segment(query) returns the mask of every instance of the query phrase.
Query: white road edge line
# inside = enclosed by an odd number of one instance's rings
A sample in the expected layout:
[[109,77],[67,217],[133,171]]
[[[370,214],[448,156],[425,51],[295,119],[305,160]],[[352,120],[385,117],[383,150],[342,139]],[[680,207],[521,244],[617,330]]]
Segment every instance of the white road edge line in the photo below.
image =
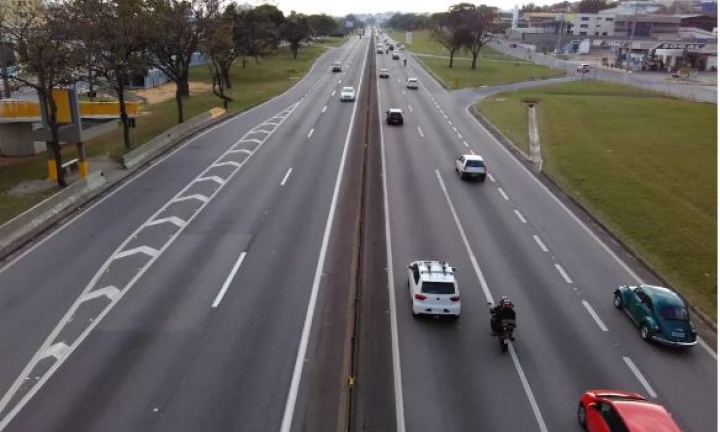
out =
[[[581,228],[623,269],[634,279],[637,284],[642,284],[643,280],[607,245],[601,241],[597,235],[586,225],[555,195],[518,160],[505,146],[499,143],[498,139],[490,138],[497,143],[497,147],[506,153],[512,161],[527,172],[532,180],[543,190],[547,193],[549,197],[557,203]],[[472,105],[472,103],[465,108],[465,114],[472,124],[476,125],[481,130],[488,135],[492,137],[488,130],[484,127],[470,114],[469,110]],[[717,360],[717,354],[712,348],[699,337],[698,338],[699,343],[714,360]]]
[[212,308],[217,308],[220,303],[225,295],[225,294],[240,267],[246,255],[246,251],[243,251],[234,265],[217,296],[212,304]]
[[[179,145],[166,154],[132,175],[128,181],[119,185],[106,195],[86,208],[80,213],[68,221],[55,229],[51,229],[52,232],[38,242],[34,244],[0,268],[0,274],[6,270],[49,240],[89,212],[144,175],[154,167],[164,162],[175,154],[194,142],[213,131],[221,127],[226,126],[243,117],[254,112],[291,92],[293,89],[298,88],[301,83],[310,77],[320,59],[319,57],[308,71],[305,76],[292,87],[285,91],[250,109],[217,124],[188,139],[185,143]],[[229,148],[236,144],[232,143]]]
[[603,332],[607,332],[609,330],[608,329],[589,303],[585,300],[582,300],[582,303],[585,308]]
[[623,357],[623,359],[626,364],[640,382],[647,392],[652,398],[657,398],[657,393],[653,389],[637,367],[629,357]]
[[548,252],[549,250],[542,241],[537,235],[533,235],[533,237],[536,242],[539,246],[543,252]]
[[291,173],[293,169],[294,168],[289,168],[282,180],[280,185],[283,186],[284,186]]
[[[438,169],[436,169],[435,173],[454,219],[476,274],[486,297],[487,302],[494,303],[485,278],[479,267],[459,218],[450,198],[445,185]],[[530,387],[526,377],[511,343],[510,348],[511,355],[515,366],[522,383],[532,409],[541,432],[548,432],[547,428],[531,388]]]
[[[387,264],[388,289],[390,313],[391,346],[393,373],[393,381],[395,397],[396,427],[396,432],[406,432],[404,410],[402,383],[402,378],[399,349],[399,341],[397,319],[397,309],[395,297],[394,275],[392,257],[391,232],[390,225],[389,204],[387,182],[388,175],[384,140],[383,128],[380,128],[381,162],[381,168],[383,188],[384,211]],[[376,89],[379,102],[381,102],[382,96],[379,85],[379,79],[376,83]],[[382,122],[382,110],[378,110],[378,117],[380,122]],[[382,107],[382,102],[378,104]]]
[[572,284],[573,283],[572,281],[563,268],[559,264],[555,264],[555,267],[559,273],[568,284]]
[[516,215],[523,224],[526,224],[527,222],[521,213],[516,209],[514,211]]
[[[307,350],[320,283],[322,277],[325,259],[336,208],[351,136],[354,124],[358,104],[353,104],[353,110],[346,138],[335,184],[331,203],[322,240],[322,244],[315,273],[310,297],[294,367],[292,377],[283,415],[280,432],[290,432],[301,379],[304,367]],[[367,58],[367,51],[366,51],[361,71],[365,71]],[[358,94],[362,90],[362,73],[358,85]]]
[[422,129],[418,126],[417,128],[420,136],[423,137],[424,137],[424,135]]

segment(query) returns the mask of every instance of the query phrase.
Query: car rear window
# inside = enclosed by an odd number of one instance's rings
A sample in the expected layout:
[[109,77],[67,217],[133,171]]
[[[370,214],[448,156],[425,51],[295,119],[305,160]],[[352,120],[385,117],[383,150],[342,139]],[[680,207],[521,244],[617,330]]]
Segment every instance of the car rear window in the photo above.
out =
[[453,283],[449,282],[423,282],[422,287],[422,292],[429,294],[444,294],[451,295],[455,293],[455,287]]
[[688,320],[688,314],[686,309],[684,308],[673,306],[664,306],[659,308],[659,313],[662,318],[669,320]]
[[484,161],[476,160],[468,160],[466,166],[476,168],[485,167],[485,165]]

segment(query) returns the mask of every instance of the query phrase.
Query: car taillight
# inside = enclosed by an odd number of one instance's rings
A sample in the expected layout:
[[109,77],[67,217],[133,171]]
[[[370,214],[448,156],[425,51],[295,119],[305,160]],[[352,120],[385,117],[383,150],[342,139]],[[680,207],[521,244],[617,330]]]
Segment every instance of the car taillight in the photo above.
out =
[[416,294],[415,293],[414,298],[421,301],[426,299],[428,297],[422,294]]
[[455,295],[450,297],[451,301],[455,302],[460,301],[460,297],[459,295]]

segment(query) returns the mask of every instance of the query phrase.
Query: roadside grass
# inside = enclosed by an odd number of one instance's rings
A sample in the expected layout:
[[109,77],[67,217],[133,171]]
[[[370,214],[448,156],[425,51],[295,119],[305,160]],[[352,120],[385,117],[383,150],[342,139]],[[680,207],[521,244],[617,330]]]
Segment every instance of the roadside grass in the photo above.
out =
[[523,99],[540,100],[538,115],[544,170],[626,243],[642,256],[694,305],[712,319],[716,319],[717,287],[717,106],[688,102],[616,84],[596,82],[575,82],[500,94],[481,102],[478,109],[508,137],[527,146],[527,119]]
[[[412,32],[412,44],[406,44],[405,32],[394,31],[389,33],[394,40],[403,43],[412,51],[416,53],[443,56],[448,56],[448,51],[440,44],[432,38],[431,31],[427,29]],[[481,49],[479,62],[485,59],[516,61],[514,57],[509,56],[492,48],[492,42]],[[472,58],[471,53],[465,49],[461,49],[456,53],[456,57],[461,57]]]
[[556,77],[566,75],[563,71],[555,70],[520,60],[508,61],[490,61],[479,58],[476,70],[470,69],[471,60],[455,59],[453,68],[448,68],[448,58],[422,57],[416,59],[422,62],[450,89],[485,86],[492,86],[524,81]]
[[[227,92],[233,100],[228,107],[228,112],[236,113],[263,102],[284,91],[301,79],[310,68],[317,57],[329,47],[338,46],[345,42],[347,38],[327,38],[324,42],[301,48],[297,59],[293,59],[288,49],[281,49],[271,55],[264,57],[256,64],[254,59],[250,59],[244,69],[240,61],[235,62],[231,74],[233,85]],[[28,180],[45,180],[47,176],[46,158],[45,153],[25,158],[19,163],[7,166],[0,166],[0,224],[4,223],[58,191],[56,186],[41,192],[20,196],[15,196],[8,193],[15,185]],[[177,107],[174,99],[145,106],[144,110],[146,114],[136,119],[136,128],[132,130],[134,147],[139,146],[177,124]],[[118,159],[125,152],[122,139],[122,130],[119,126],[115,131],[85,142],[87,159],[98,158]],[[186,120],[214,108],[223,106],[221,100],[210,92],[204,92],[184,99],[184,110]],[[193,67],[190,74],[190,81],[211,82],[207,66]],[[63,146],[63,159],[68,160],[78,156],[74,145]]]

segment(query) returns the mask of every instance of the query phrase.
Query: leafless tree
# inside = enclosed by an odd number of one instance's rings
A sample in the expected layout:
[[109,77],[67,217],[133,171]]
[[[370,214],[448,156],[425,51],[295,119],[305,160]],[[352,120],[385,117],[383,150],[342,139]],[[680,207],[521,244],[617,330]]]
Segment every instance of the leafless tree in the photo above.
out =
[[238,51],[234,49],[233,32],[233,18],[219,15],[209,18],[207,29],[204,33],[203,39],[201,45],[202,52],[209,57],[208,66],[212,80],[213,89],[213,93],[223,101],[223,107],[227,110],[228,102],[233,100],[225,94],[225,89],[230,87],[230,69],[234,60],[238,57]]
[[462,12],[469,34],[465,45],[472,55],[471,69],[476,69],[477,60],[480,52],[483,47],[492,41],[494,33],[498,27],[498,12],[496,8],[484,5],[475,6],[469,3],[454,6],[458,7],[462,6]]
[[74,73],[79,63],[79,56],[83,49],[78,45],[67,3],[63,0],[51,3],[41,2],[30,2],[21,10],[13,10],[4,15],[4,19],[0,26],[10,41],[17,58],[18,66],[16,80],[36,90],[41,105],[47,114],[47,127],[50,131],[51,139],[48,143],[54,159],[58,185],[65,187],[66,183],[62,167],[62,157],[59,136],[59,126],[57,114],[57,103],[53,96],[53,90],[62,86],[70,84],[74,79]]
[[183,103],[183,97],[189,97],[189,70],[193,55],[198,51],[201,36],[204,28],[209,6],[215,3],[211,0],[145,0],[151,24],[148,41],[148,47],[153,65],[163,72],[168,78],[176,84],[176,92],[175,97],[178,110],[178,122],[182,124],[184,120]]
[[85,62],[91,83],[93,75],[105,78],[112,86],[118,97],[125,149],[131,149],[130,126],[125,97],[126,81],[131,73],[146,70],[149,61],[145,53],[149,21],[141,0],[74,0],[72,4],[73,19],[77,26],[80,40],[84,43],[86,56]]

